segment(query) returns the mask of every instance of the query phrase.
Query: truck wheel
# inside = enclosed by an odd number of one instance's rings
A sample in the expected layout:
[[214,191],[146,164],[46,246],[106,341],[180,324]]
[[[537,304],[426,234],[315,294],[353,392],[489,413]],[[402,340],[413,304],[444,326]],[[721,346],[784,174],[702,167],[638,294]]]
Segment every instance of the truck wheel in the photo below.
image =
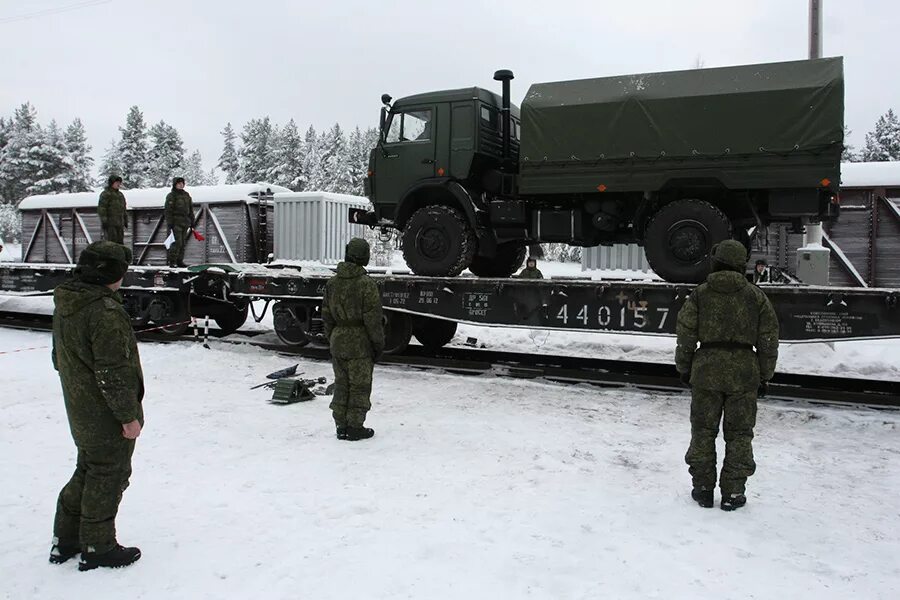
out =
[[417,317],[413,319],[413,334],[422,346],[430,350],[436,350],[444,346],[452,340],[456,333],[457,329],[457,322],[423,317]]
[[524,261],[526,253],[526,247],[513,243],[498,245],[496,256],[492,258],[476,255],[469,266],[469,270],[478,277],[489,277],[506,278],[518,271]]
[[455,208],[437,205],[421,208],[413,214],[407,223],[402,235],[403,254],[407,264],[414,274],[426,276],[458,276],[471,263],[477,247],[477,243],[474,231],[462,213]]
[[667,281],[673,282],[696,283],[702,282],[710,271],[709,255],[713,245],[731,237],[731,223],[727,216],[710,203],[694,199],[684,199],[667,204],[652,217],[645,230],[644,246],[647,259],[654,272]]

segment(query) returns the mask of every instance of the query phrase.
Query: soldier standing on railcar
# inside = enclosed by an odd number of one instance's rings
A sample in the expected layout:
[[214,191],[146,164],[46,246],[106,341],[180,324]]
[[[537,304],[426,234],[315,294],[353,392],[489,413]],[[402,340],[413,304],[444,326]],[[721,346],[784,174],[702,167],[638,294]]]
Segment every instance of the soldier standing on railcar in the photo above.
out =
[[120,188],[123,180],[120,176],[112,175],[108,178],[108,186],[101,192],[98,203],[97,213],[100,220],[104,240],[120,244],[124,244],[124,231],[128,226],[127,222],[126,199]]
[[778,320],[772,304],[763,292],[744,278],[748,252],[740,242],[726,239],[713,249],[712,270],[705,282],[694,290],[679,313],[677,323],[676,366],[684,383],[691,386],[691,442],[685,457],[693,482],[692,498],[703,507],[712,507],[716,476],[716,441],[720,420],[723,424],[726,449],[719,484],[721,491],[721,509],[731,511],[746,504],[745,487],[747,478],[755,472],[752,444],[758,397],[765,394],[767,383],[774,375],[778,348]]
[[195,225],[192,199],[190,195],[185,189],[185,180],[182,176],[174,178],[171,192],[167,195],[165,203],[165,217],[168,229],[173,233],[174,243],[168,248],[168,266],[173,267],[185,267],[184,259],[185,247],[188,236]]

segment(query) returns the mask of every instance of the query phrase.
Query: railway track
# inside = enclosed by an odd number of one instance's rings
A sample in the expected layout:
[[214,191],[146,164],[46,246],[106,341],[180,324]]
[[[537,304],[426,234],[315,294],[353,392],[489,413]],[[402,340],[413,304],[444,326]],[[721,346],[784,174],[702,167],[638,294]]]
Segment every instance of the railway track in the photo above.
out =
[[[571,384],[588,384],[611,388],[627,388],[672,393],[685,392],[673,365],[668,364],[550,355],[539,355],[468,348],[446,347],[432,353],[420,346],[410,346],[403,354],[387,355],[382,359],[381,364],[413,369],[436,370],[468,375],[489,375],[515,378],[534,379]],[[800,374],[777,373],[769,387],[768,400],[890,409],[900,409],[900,382]],[[256,346],[262,349],[311,360],[330,361],[328,348],[312,346],[298,348],[253,339],[259,332],[243,332],[251,339],[228,339],[212,328],[208,335],[219,343]],[[0,327],[45,331],[50,329],[50,316],[0,312]],[[157,332],[138,333],[139,340],[156,342],[197,341],[193,333],[175,336]]]

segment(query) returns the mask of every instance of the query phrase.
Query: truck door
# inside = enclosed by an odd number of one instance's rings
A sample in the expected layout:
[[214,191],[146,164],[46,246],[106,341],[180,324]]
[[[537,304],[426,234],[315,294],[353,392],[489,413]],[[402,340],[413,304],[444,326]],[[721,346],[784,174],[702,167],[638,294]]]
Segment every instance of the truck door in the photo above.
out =
[[435,177],[435,139],[436,111],[434,106],[422,106],[413,108],[404,107],[393,114],[387,128],[383,147],[384,151],[377,159],[379,163],[375,170],[378,203],[397,205],[402,199],[404,193],[419,180]]

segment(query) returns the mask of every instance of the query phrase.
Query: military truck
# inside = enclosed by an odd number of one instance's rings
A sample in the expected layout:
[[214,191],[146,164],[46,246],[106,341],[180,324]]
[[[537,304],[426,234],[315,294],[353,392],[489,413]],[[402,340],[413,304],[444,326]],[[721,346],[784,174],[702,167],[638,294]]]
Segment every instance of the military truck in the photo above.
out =
[[640,243],[654,271],[669,282],[699,282],[707,275],[712,245],[731,237],[747,245],[772,222],[790,222],[797,231],[807,224],[835,219],[839,211],[840,156],[843,146],[843,59],[822,59],[532,84],[519,108],[509,102],[512,71],[498,70],[493,77],[502,84],[502,95],[476,87],[419,94],[393,101],[389,95],[382,96],[381,137],[370,156],[366,190],[374,211],[351,211],[351,221],[400,230],[404,256],[413,273],[426,276],[456,276],[467,268],[480,277],[507,277],[522,265],[527,245],[557,241],[584,247],[620,243]]

